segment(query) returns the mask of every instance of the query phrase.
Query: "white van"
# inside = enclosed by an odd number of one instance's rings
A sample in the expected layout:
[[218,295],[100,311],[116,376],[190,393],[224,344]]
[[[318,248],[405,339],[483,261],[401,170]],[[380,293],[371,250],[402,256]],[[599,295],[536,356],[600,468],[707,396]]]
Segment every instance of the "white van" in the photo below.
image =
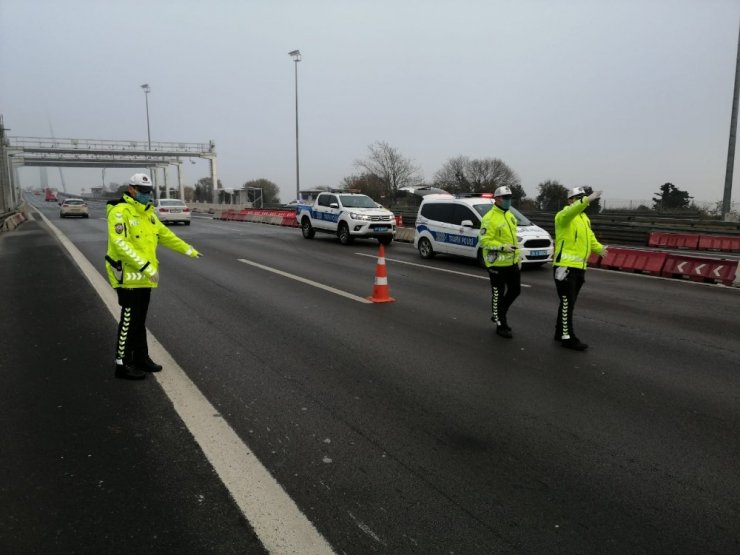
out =
[[[482,256],[478,244],[481,220],[494,204],[492,195],[483,194],[479,195],[471,194],[460,196],[454,196],[450,194],[427,194],[423,199],[416,218],[414,244],[422,258],[428,259],[439,253],[475,258],[483,265]],[[522,263],[531,266],[541,265],[552,260],[554,248],[552,237],[547,231],[532,223],[515,208],[510,209],[518,221],[517,235]]]

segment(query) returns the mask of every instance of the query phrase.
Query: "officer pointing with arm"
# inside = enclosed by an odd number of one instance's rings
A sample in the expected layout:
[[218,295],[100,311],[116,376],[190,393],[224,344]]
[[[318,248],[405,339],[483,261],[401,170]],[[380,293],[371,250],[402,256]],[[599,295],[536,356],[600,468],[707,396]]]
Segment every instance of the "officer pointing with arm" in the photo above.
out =
[[492,313],[491,320],[497,324],[496,334],[505,338],[513,338],[512,329],[508,326],[507,316],[508,310],[520,293],[520,256],[517,246],[517,219],[510,211],[512,193],[510,187],[500,186],[494,192],[495,205],[482,217],[479,244],[483,252],[484,261],[488,270],[492,295],[491,307]]
[[132,176],[127,190],[119,200],[110,201],[106,204],[108,227],[108,245],[105,259],[108,278],[111,285],[116,290],[121,311],[117,334],[115,378],[136,380],[146,378],[146,372],[158,372],[163,368],[149,357],[146,333],[146,318],[152,289],[157,287],[159,280],[159,264],[155,251],[160,243],[167,248],[194,258],[202,256],[198,251],[178,237],[158,220],[151,204],[152,184],[149,175],[139,173]]
[[588,345],[580,341],[575,334],[573,323],[573,313],[579,292],[585,281],[585,272],[589,256],[593,253],[606,257],[607,247],[598,242],[591,228],[590,221],[584,211],[590,204],[601,196],[601,191],[594,192],[587,196],[585,191],[581,186],[570,190],[566,206],[555,216],[555,254],[553,263],[555,284],[559,300],[559,305],[554,339],[560,341],[563,347],[580,351],[587,349]]

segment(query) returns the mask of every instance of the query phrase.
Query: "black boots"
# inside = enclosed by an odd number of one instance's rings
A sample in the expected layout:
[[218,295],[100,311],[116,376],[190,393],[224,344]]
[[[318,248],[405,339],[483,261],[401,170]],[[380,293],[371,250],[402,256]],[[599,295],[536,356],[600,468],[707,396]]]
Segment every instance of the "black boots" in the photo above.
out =
[[121,379],[136,380],[140,380],[146,378],[146,373],[140,370],[134,366],[129,364],[116,364],[115,373],[115,377]]
[[512,330],[509,326],[504,324],[501,324],[497,326],[496,330],[496,334],[504,338],[513,338]]
[[161,371],[163,367],[151,360],[152,359],[148,356],[140,361],[134,363],[137,368],[146,372],[157,372]]
[[154,362],[147,356],[145,359],[131,364],[116,364],[115,375],[116,378],[132,380],[140,380],[145,378],[148,372],[158,372],[162,370],[162,366]]
[[578,351],[583,351],[587,349],[588,345],[582,342],[578,339],[574,337],[569,338],[561,340],[561,345],[566,348]]

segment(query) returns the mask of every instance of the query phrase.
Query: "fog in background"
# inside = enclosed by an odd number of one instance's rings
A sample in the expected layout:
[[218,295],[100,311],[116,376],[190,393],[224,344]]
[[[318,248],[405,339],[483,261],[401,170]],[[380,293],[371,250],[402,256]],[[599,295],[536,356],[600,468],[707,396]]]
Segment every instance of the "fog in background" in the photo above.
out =
[[[427,183],[450,157],[500,158],[516,171],[528,196],[535,197],[538,184],[550,178],[569,186],[586,185],[605,190],[604,199],[650,199],[662,183],[671,182],[703,202],[722,199],[740,15],[738,0],[314,0],[294,1],[270,0],[108,0],[0,0],[0,111],[11,136],[58,138],[147,140],[144,83],[150,84],[149,106],[152,141],[216,142],[219,176],[225,188],[239,187],[246,181],[265,177],[279,185],[283,202],[295,197],[295,104],[294,64],[287,52],[299,48],[304,58],[298,65],[301,189],[340,185],[343,178],[359,172],[353,162],[368,156],[368,145],[384,140],[418,165]],[[101,185],[102,170],[63,169],[69,193]],[[207,162],[183,165],[186,186],[210,174]],[[132,170],[107,169],[104,182],[124,182]],[[22,186],[38,184],[39,168],[21,169]],[[59,185],[59,171],[48,169],[50,186]]]

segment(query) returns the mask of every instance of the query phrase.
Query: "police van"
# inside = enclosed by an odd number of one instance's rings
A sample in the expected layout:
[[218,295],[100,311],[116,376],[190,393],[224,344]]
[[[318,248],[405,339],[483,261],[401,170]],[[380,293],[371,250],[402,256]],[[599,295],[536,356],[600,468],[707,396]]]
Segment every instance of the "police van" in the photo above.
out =
[[[482,256],[478,243],[482,218],[494,205],[493,194],[467,194],[456,196],[444,193],[442,194],[428,194],[424,196],[416,218],[414,244],[422,258],[427,259],[434,257],[438,253],[475,258],[483,265]],[[537,266],[552,261],[554,247],[552,238],[548,232],[530,221],[513,207],[509,209],[518,221],[517,235],[522,263],[529,266]]]

